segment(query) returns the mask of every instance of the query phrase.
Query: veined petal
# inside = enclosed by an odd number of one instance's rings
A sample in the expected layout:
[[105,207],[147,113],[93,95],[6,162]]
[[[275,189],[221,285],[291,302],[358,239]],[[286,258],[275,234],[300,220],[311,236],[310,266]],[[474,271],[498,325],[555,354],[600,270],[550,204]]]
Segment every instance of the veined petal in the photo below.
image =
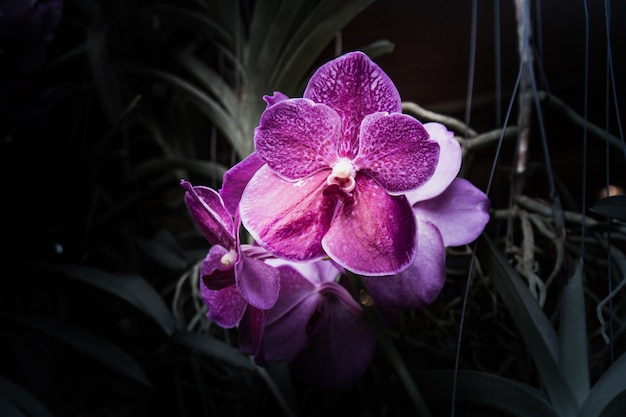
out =
[[275,255],[293,261],[309,261],[320,259],[325,256],[321,243],[335,211],[336,197],[323,195],[322,191],[326,184],[327,173],[321,172],[299,181],[293,182],[286,181],[275,174],[266,164],[254,176],[244,191],[239,208],[242,223],[256,242]]
[[377,112],[400,113],[402,108],[399,92],[387,74],[366,55],[358,50],[343,55],[321,66],[310,79],[303,96],[317,103],[324,103],[336,111],[342,119],[342,138],[338,148],[339,156],[351,159],[358,153],[358,134],[361,122],[366,115]]
[[265,162],[254,152],[224,173],[222,187],[219,191],[219,193],[224,203],[224,207],[232,217],[235,217],[242,194],[247,184],[252,177]]
[[343,267],[353,272],[364,275],[388,275],[397,273],[410,265],[414,258],[416,247],[415,241],[416,225],[414,216],[406,199],[402,196],[389,196],[375,181],[364,175],[357,175],[353,198],[344,200],[340,206],[338,212],[322,242],[323,247],[329,257]]
[[444,125],[436,122],[431,122],[423,125],[432,139],[438,143],[440,148],[439,161],[432,177],[425,183],[416,189],[406,193],[407,198],[411,204],[434,197],[444,191],[448,186],[456,177],[460,169],[462,161],[462,152],[460,144],[454,137],[453,132],[448,131]]
[[457,177],[444,192],[431,199],[419,202],[413,205],[413,210],[418,220],[430,222],[438,228],[442,235],[445,246],[457,246],[469,243],[476,239],[482,232],[490,217],[489,213],[490,203],[486,195],[467,180]]
[[297,180],[328,168],[337,160],[336,147],[341,135],[341,121],[337,113],[329,107],[323,104],[317,104],[310,100],[301,98],[280,101],[266,109],[262,115],[259,126],[255,130],[254,140],[256,152],[276,173],[288,180]]
[[277,269],[267,264],[260,260],[247,257],[244,252],[240,256],[239,260],[235,265],[235,275],[237,287],[242,297],[251,305],[259,309],[266,310],[270,308],[275,304],[278,297],[280,284],[279,281],[279,273]]
[[240,205],[240,213],[242,222],[255,241],[275,255],[293,261],[309,261],[320,259],[325,256],[321,243],[322,238],[328,229],[336,207],[336,196],[323,196],[323,189],[326,185],[327,172],[318,173],[297,182],[289,182],[277,176],[266,164],[253,177],[244,191]]
[[208,307],[207,316],[220,326],[224,328],[232,328],[238,325],[242,318],[248,304],[240,295],[235,285],[230,286],[219,290],[211,290],[201,281],[201,294],[205,303]]
[[310,347],[302,352],[293,362],[295,372],[314,387],[325,389],[340,388],[348,388],[363,374],[371,362],[376,346],[376,337],[371,327],[364,317],[362,309],[352,301],[356,308],[351,308],[334,294],[328,292],[324,297],[324,306],[316,326],[317,331],[312,335]]
[[411,116],[399,113],[390,114],[386,113],[375,113],[365,117],[361,125],[359,153],[353,162],[357,169],[373,178],[389,193],[398,195],[415,188],[427,182],[432,176],[438,164],[439,158],[439,146],[437,142],[429,139],[428,133],[421,123]]
[[442,238],[437,227],[430,223],[418,220],[417,252],[413,263],[405,270],[394,276],[376,277],[362,277],[369,292],[374,301],[374,305],[380,308],[392,310],[418,309],[432,303],[441,290],[445,282],[445,250]]
[[217,244],[229,248],[234,247],[233,226],[232,218],[226,210],[218,193],[210,188],[202,186],[193,186],[185,180],[181,180],[181,184],[187,191],[184,196],[184,200],[190,214],[207,241],[213,245]]
[[203,282],[210,290],[219,290],[225,287],[235,284],[235,279],[234,264],[225,265],[222,261],[229,251],[219,245],[213,245],[206,256],[201,265],[200,271],[200,275]]

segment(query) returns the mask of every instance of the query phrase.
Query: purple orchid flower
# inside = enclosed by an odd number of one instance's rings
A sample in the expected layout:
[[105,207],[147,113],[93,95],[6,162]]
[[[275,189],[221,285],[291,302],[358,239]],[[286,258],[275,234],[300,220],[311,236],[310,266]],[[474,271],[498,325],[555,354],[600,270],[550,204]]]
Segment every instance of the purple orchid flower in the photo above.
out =
[[422,187],[407,193],[407,197],[412,206],[417,224],[417,233],[416,237],[417,253],[413,263],[405,270],[395,275],[386,277],[362,277],[377,307],[393,310],[418,309],[432,303],[443,287],[445,280],[445,247],[463,245],[474,241],[482,232],[489,219],[490,202],[486,195],[467,180],[456,177],[461,166],[461,148],[451,132],[439,123],[428,123],[424,125],[430,136],[439,143],[441,152],[440,159],[450,162],[446,164],[439,164],[432,178]]
[[405,194],[427,183],[439,165],[439,145],[418,120],[402,113],[399,93],[389,77],[362,52],[351,52],[321,66],[309,81],[302,98],[289,99],[280,93],[265,98],[268,105],[255,132],[255,155],[245,173],[254,172],[242,193],[239,210],[243,224],[257,242],[276,256],[298,262],[315,261],[328,256],[343,267],[358,274],[374,276],[395,274],[411,266],[416,254],[417,223]]
[[262,341],[263,359],[256,358],[257,364],[266,361],[292,361],[293,371],[313,386],[323,388],[346,388],[356,381],[368,367],[376,346],[376,337],[365,317],[361,307],[338,281],[342,272],[330,261],[324,260],[306,264],[298,264],[276,259],[267,261],[280,271],[281,286],[278,301],[267,313]]
[[221,327],[232,328],[238,325],[247,327],[247,334],[251,335],[246,342],[256,350],[262,334],[265,312],[276,303],[279,292],[279,271],[262,260],[270,254],[260,248],[249,245],[240,245],[238,234],[239,222],[236,216],[234,220],[226,210],[219,194],[210,188],[201,186],[193,186],[183,179],[180,184],[186,189],[184,200],[191,216],[207,240],[212,245],[201,266],[201,292],[208,309],[207,315]]

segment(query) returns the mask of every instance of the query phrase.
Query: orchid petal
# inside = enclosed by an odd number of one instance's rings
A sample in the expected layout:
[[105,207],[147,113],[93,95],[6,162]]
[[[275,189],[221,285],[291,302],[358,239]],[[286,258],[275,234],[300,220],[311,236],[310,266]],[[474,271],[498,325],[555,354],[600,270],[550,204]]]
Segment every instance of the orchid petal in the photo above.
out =
[[201,278],[206,286],[212,290],[219,290],[225,287],[235,284],[235,275],[233,265],[225,265],[222,261],[223,257],[230,252],[220,245],[213,245],[210,249],[206,257],[201,264],[200,273]]
[[240,295],[235,285],[230,286],[219,290],[211,290],[201,281],[201,294],[204,301],[208,308],[207,316],[220,326],[224,328],[232,328],[238,325],[242,318],[248,304]]
[[436,226],[430,223],[418,220],[417,252],[413,263],[405,270],[394,276],[378,277],[362,277],[365,283],[369,293],[372,297],[376,306],[380,308],[394,310],[418,309],[432,303],[441,290],[445,282],[445,250],[442,238]]
[[262,340],[265,326],[267,312],[250,306],[249,305],[239,324],[238,330],[239,334],[239,349],[244,353],[254,356],[254,360],[257,365],[263,365],[265,362],[265,350],[262,344]]
[[337,113],[324,104],[317,104],[307,99],[298,98],[281,101],[267,108],[261,117],[260,124],[255,130],[254,140],[257,154],[279,175],[289,180],[298,180],[327,168],[337,160],[336,145],[340,139],[341,129],[341,122]]
[[278,297],[280,284],[279,281],[279,273],[277,269],[267,264],[260,260],[247,257],[244,252],[235,265],[235,274],[237,287],[242,297],[251,305],[259,309],[266,310],[270,308],[275,304]]
[[434,197],[444,191],[456,177],[460,169],[462,161],[462,152],[460,144],[454,137],[453,132],[448,131],[444,125],[434,122],[423,124],[431,139],[435,140],[439,145],[440,149],[439,158],[439,162],[432,177],[425,183],[418,188],[407,193],[406,196],[411,204]]
[[371,179],[363,175],[357,175],[353,198],[344,200],[322,241],[322,245],[329,257],[343,267],[355,273],[366,275],[389,275],[399,272],[411,264],[416,250],[415,239],[416,228],[415,219],[409,204],[403,196],[390,196]]
[[324,196],[322,191],[326,184],[327,173],[322,172],[297,182],[288,182],[279,177],[266,165],[256,173],[244,191],[240,205],[240,213],[242,222],[255,241],[275,255],[294,261],[309,261],[319,259],[325,256],[321,243],[322,238],[328,229],[336,206],[336,198],[332,196]]
[[219,193],[230,216],[235,217],[243,191],[252,177],[265,162],[254,152],[224,173],[222,187],[219,191]]
[[317,103],[324,103],[337,112],[341,118],[342,124],[342,139],[338,146],[339,156],[352,159],[358,152],[358,134],[361,122],[366,115],[377,112],[400,113],[402,108],[399,92],[389,77],[366,55],[358,50],[341,56],[321,66],[310,79],[303,96]]
[[275,306],[268,311],[263,343],[267,360],[280,361],[291,361],[304,349],[309,345],[308,325],[320,307],[322,300],[321,296],[316,292],[316,286],[293,267],[288,265],[279,266],[281,285],[279,298]]
[[348,306],[334,294],[329,292],[324,294],[324,307],[316,327],[317,331],[313,334],[310,347],[302,352],[293,362],[294,372],[314,387],[326,389],[333,388],[348,388],[363,374],[371,362],[376,346],[376,337],[370,325],[364,318],[363,312],[352,299],[353,306]]
[[414,213],[419,220],[431,222],[438,228],[442,235],[445,246],[457,246],[469,243],[476,239],[482,232],[489,219],[489,213],[490,203],[486,195],[467,180],[460,178],[456,178],[445,191],[434,198],[413,204]]
[[192,218],[209,243],[213,245],[217,244],[229,248],[234,247],[233,228],[233,223],[231,217],[224,207],[221,198],[218,193],[210,188],[202,186],[193,186],[185,180],[181,180],[181,185],[187,190],[185,194],[184,201]]
[[263,96],[263,100],[266,102],[267,106],[266,108],[270,107],[279,102],[289,99],[289,97],[282,93],[277,91],[276,90],[272,96],[267,95]]
[[387,191],[392,194],[402,194],[427,182],[432,176],[438,164],[439,156],[439,146],[437,142],[430,140],[427,132],[420,122],[410,116],[403,114],[374,113],[365,117],[361,125],[359,154],[353,161],[355,167],[375,180]]

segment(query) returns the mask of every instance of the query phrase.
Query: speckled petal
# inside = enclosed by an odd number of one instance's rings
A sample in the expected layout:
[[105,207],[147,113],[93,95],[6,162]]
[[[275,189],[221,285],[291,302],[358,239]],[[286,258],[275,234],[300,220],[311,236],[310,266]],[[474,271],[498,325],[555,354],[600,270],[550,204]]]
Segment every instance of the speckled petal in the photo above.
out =
[[219,191],[219,193],[224,203],[224,207],[232,217],[236,216],[241,196],[247,184],[252,177],[265,162],[254,152],[224,173],[222,187]]
[[421,220],[433,223],[441,232],[445,246],[457,246],[469,243],[476,239],[482,232],[490,217],[489,213],[490,203],[486,195],[467,180],[460,178],[456,178],[445,191],[434,198],[416,203],[413,207],[416,217]]
[[457,175],[460,169],[462,161],[462,153],[460,144],[454,137],[453,132],[448,131],[446,127],[439,123],[432,122],[424,124],[424,127],[427,131],[431,139],[436,141],[440,145],[439,162],[433,175],[426,183],[406,194],[407,198],[411,204],[434,197],[444,191]]
[[432,303],[441,290],[445,282],[445,250],[441,235],[435,226],[427,222],[418,221],[417,253],[411,266],[397,275],[381,277],[362,277],[376,307],[386,309],[395,310],[418,309]]
[[230,286],[219,290],[210,290],[201,281],[201,294],[205,303],[208,307],[207,316],[220,326],[224,328],[232,328],[238,325],[245,311],[248,304],[240,295],[235,285]]
[[416,248],[415,239],[416,228],[415,219],[409,204],[403,196],[390,196],[371,179],[364,175],[357,175],[353,199],[345,199],[339,208],[338,212],[322,242],[323,247],[329,257],[343,267],[355,273],[366,275],[387,275],[394,274],[408,267],[413,260]]
[[337,197],[323,195],[323,189],[326,185],[327,171],[315,174],[303,180],[292,182],[284,180],[278,176],[266,165],[255,174],[244,191],[240,205],[240,213],[242,222],[255,241],[275,255],[293,261],[309,261],[320,259],[325,256],[321,243],[322,238],[328,229],[335,210]]
[[329,107],[323,104],[317,104],[307,99],[300,98],[281,101],[267,108],[262,115],[254,136],[256,153],[278,174],[286,179],[295,180],[303,178],[327,168],[337,160],[336,146],[340,138],[341,130],[341,122],[337,113]]
[[224,207],[221,198],[218,193],[210,188],[202,186],[193,186],[188,182],[182,179],[181,184],[187,191],[184,198],[185,203],[191,216],[209,243],[213,245],[218,244],[227,248],[234,248],[233,227],[233,223],[231,217]]
[[321,66],[310,79],[303,96],[317,103],[324,103],[333,109],[340,115],[342,123],[342,139],[338,149],[340,156],[352,159],[358,152],[358,133],[361,122],[366,115],[377,112],[401,113],[401,99],[396,87],[388,76],[368,56],[361,52],[355,51],[343,55]]
[[437,166],[439,158],[439,146],[437,142],[429,139],[429,135],[421,123],[411,116],[398,113],[391,114],[385,113],[375,113],[365,117],[361,125],[360,136],[360,148],[358,156],[354,159],[353,163],[357,169],[373,178],[389,193],[398,195],[415,188],[427,182],[432,176]]

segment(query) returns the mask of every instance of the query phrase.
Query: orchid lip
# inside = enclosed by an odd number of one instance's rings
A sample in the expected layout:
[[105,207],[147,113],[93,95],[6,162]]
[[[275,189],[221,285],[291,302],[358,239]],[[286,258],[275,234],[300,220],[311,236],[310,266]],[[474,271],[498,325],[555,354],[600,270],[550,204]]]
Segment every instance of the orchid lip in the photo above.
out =
[[220,260],[223,266],[227,267],[232,265],[237,261],[238,255],[236,251],[232,250],[222,256],[221,260]]
[[347,192],[353,191],[356,185],[355,179],[356,171],[352,162],[352,161],[346,158],[341,158],[333,167],[332,172],[327,179],[327,184],[330,185],[334,184],[338,185]]

